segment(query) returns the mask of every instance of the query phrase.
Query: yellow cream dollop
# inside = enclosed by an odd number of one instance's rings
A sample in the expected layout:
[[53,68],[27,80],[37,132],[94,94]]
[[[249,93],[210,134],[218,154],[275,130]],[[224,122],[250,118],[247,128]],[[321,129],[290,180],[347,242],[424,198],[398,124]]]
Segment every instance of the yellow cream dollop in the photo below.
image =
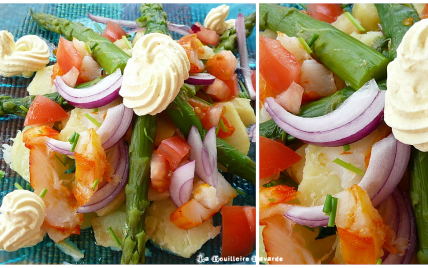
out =
[[45,215],[45,205],[42,199],[35,193],[25,190],[16,190],[4,196],[2,205],[0,208],[0,250],[15,251],[21,248],[32,246],[42,241],[45,234],[45,232],[41,230]]
[[392,128],[395,138],[405,144],[413,145],[418,149],[422,151],[428,151],[428,56],[428,20],[421,20],[413,25],[407,32],[397,50],[397,58],[388,65],[387,92],[386,90],[384,117],[386,123]]
[[0,75],[6,77],[19,76],[30,77],[35,72],[45,67],[49,62],[50,53],[47,44],[40,37],[33,35],[28,35],[21,37],[15,44],[13,34],[3,29],[0,33]]
[[229,6],[228,6],[224,4],[212,9],[211,9],[209,13],[207,15],[204,22],[204,27],[205,27],[211,30],[216,31],[217,34],[221,35],[227,30],[231,28],[235,27],[235,19],[230,19],[226,21],[227,16],[228,18],[229,10]]
[[124,70],[123,81],[119,94],[123,97],[123,102],[126,107],[132,108],[137,115],[144,115],[148,114],[153,115],[160,113],[174,100],[185,81],[189,76],[190,64],[185,51],[182,47],[169,36],[158,33],[152,33],[144,36],[137,41],[133,48],[133,54]]

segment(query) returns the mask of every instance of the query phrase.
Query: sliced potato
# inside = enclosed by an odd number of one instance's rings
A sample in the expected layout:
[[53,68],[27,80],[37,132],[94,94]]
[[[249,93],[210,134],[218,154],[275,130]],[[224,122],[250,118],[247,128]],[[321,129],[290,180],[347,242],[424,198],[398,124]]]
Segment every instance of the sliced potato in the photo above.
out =
[[223,139],[239,151],[246,155],[247,155],[250,147],[250,141],[247,133],[247,129],[241,119],[234,105],[230,102],[223,102],[224,107],[226,107],[226,111],[224,115],[229,122],[235,127],[235,132],[230,136]]
[[116,210],[116,211],[108,215],[92,219],[92,225],[97,245],[111,248],[118,251],[122,249],[119,247],[108,230],[111,227],[116,235],[121,242],[123,235],[122,231],[126,221],[126,213],[120,210]]
[[382,32],[378,31],[371,31],[364,34],[359,34],[355,32],[351,33],[350,35],[368,46],[372,47],[376,38],[381,37],[383,36]]
[[252,124],[256,124],[256,119],[254,111],[252,107],[249,99],[243,98],[236,98],[231,101],[245,126],[248,127]]
[[32,81],[27,88],[27,92],[28,91],[30,95],[42,95],[50,93],[56,92],[56,89],[52,82],[51,77],[53,73],[53,65],[45,67],[44,68],[36,72],[36,74]]
[[30,151],[25,145],[23,141],[23,132],[18,131],[16,136],[13,140],[13,144],[11,147],[7,144],[3,144],[3,157],[5,161],[10,167],[10,168],[16,172],[27,181],[29,182],[30,180],[29,163]]
[[376,8],[374,4],[372,3],[355,3],[353,7],[352,12],[353,17],[360,21],[361,26],[367,31],[378,31],[380,30],[378,24],[380,23],[380,19]]
[[359,33],[359,31],[355,26],[345,15],[346,14],[341,14],[337,19],[336,21],[332,23],[333,26],[342,31],[348,34],[352,34],[350,33],[355,32]]
[[98,216],[104,216],[112,213],[124,204],[125,200],[126,200],[125,187],[124,187],[114,199],[105,207],[96,211],[95,211]]

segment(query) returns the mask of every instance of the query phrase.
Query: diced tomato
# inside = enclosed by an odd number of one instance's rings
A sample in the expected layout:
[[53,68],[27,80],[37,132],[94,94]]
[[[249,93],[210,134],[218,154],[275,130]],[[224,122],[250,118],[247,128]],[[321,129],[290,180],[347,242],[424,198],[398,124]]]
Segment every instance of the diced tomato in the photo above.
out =
[[260,75],[262,75],[268,85],[278,94],[286,90],[294,80],[298,85],[300,82],[300,69],[301,67],[294,56],[287,50],[283,47],[279,41],[260,36],[259,43],[259,55]]
[[199,73],[204,71],[205,67],[202,61],[200,60],[198,55],[199,51],[203,46],[203,45],[199,39],[197,38],[196,34],[192,34],[190,35],[184,36],[178,40],[178,42],[184,49],[190,62],[190,73]]
[[421,16],[421,19],[425,19],[428,18],[428,4],[425,4],[425,8],[424,6]]
[[172,172],[169,168],[168,162],[165,157],[159,154],[157,150],[155,150],[152,155],[150,166],[150,172],[151,184],[154,190],[160,193],[162,193],[168,190],[171,182]]
[[329,23],[336,21],[337,17],[338,17],[343,13],[343,9],[341,4],[330,4],[312,3],[308,3],[307,5],[307,9],[309,13],[310,16],[318,20],[323,21]]
[[260,89],[259,96],[259,108],[262,108],[265,102],[266,98],[270,97],[274,97],[277,95],[276,93],[271,86],[267,84],[266,80],[264,78],[260,72],[259,77],[259,91]]
[[230,89],[233,97],[238,97],[240,90],[238,82],[238,75],[235,73],[230,80],[225,80],[224,82]]
[[203,88],[202,90],[215,102],[228,101],[234,98],[234,94],[235,94],[231,89],[226,83],[219,79],[215,79],[214,83]]
[[56,64],[55,62],[53,69],[53,73],[51,77],[52,83],[53,84],[54,79],[55,81],[56,76],[61,76],[65,74],[61,69],[59,66],[58,61]]
[[61,70],[62,73],[64,74],[70,71],[73,66],[78,70],[80,70],[82,59],[77,49],[74,47],[73,42],[69,41],[62,37],[60,37],[56,56],[58,65]]
[[119,25],[111,21],[108,21],[108,22],[105,29],[104,30],[102,36],[109,39],[111,42],[115,42],[117,40],[122,38],[122,36],[126,35],[126,31]]
[[173,171],[177,169],[180,163],[188,159],[190,149],[190,145],[181,137],[176,136],[174,137],[163,140],[158,148],[157,152],[168,160],[170,167]]
[[277,103],[281,105],[284,109],[290,112],[290,113],[297,114],[300,112],[300,109],[302,101],[302,97],[304,92],[304,88],[301,86],[293,82],[287,90],[278,95],[275,99]]
[[214,46],[214,47],[218,45],[220,41],[220,37],[215,31],[207,29],[198,22],[197,22],[193,25],[191,29],[191,33],[196,33],[199,40],[206,44],[208,44]]
[[227,257],[231,256],[240,257],[245,257],[252,253],[255,245],[256,228],[256,211],[255,207],[235,206],[224,206],[221,211],[222,219],[222,257]]
[[283,144],[273,140],[260,136],[259,139],[259,153],[260,165],[259,163],[260,171],[260,179],[262,179],[270,176],[286,169],[299,161],[301,157],[291,149]]
[[24,126],[39,124],[44,124],[61,121],[65,119],[69,116],[60,105],[56,103],[48,98],[41,95],[37,95],[28,110],[27,115],[25,119]]
[[205,67],[208,72],[217,78],[224,81],[228,80],[232,78],[237,68],[237,60],[231,51],[224,50],[212,56],[206,63]]
[[221,118],[221,122],[223,123],[219,128],[218,134],[217,135],[218,137],[223,139],[230,136],[234,133],[235,129],[235,128],[222,114]]

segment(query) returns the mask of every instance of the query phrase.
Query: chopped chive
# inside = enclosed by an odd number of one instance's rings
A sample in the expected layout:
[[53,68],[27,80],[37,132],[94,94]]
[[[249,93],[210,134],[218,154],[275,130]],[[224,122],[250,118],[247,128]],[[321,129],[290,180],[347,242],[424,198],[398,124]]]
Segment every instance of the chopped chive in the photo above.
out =
[[95,125],[99,127],[101,126],[101,123],[100,123],[93,118],[92,116],[87,113],[85,113],[84,116],[88,119]]
[[215,134],[216,133],[217,136],[220,129],[220,125],[221,124],[217,125],[216,130]]
[[87,51],[91,54],[92,54],[92,50],[90,46],[88,45],[89,44],[85,42],[85,46]]
[[282,130],[281,139],[284,143],[285,144],[287,140],[287,134],[284,130],[283,132]]
[[306,4],[300,3],[299,4],[303,9],[307,10],[307,8]]
[[65,161],[63,162],[64,161],[60,159],[56,153],[55,156],[61,163],[64,167],[65,167],[67,163]]
[[337,208],[338,198],[334,197],[332,197],[331,202],[331,211],[329,216],[328,227],[334,227],[335,225],[335,221]]
[[345,151],[349,151],[351,149],[349,144],[345,145],[343,145],[344,152]]
[[377,263],[375,264],[379,265],[382,264],[382,259],[381,258],[377,258]]
[[98,112],[98,108],[94,108],[93,111],[94,112]]
[[331,162],[333,162],[349,170],[362,176],[364,176],[364,171],[356,167],[351,164],[347,163],[342,160],[338,158],[336,158],[336,159]]
[[227,132],[227,129],[222,119],[220,117],[219,124],[220,126],[223,131],[223,132]]
[[274,198],[270,198],[268,199],[270,202],[274,202],[276,200]]
[[315,232],[315,229],[311,227],[304,225],[301,226],[313,232]]
[[16,182],[14,185],[17,189],[22,190],[24,190],[22,186],[20,184]]
[[91,48],[90,46],[91,51],[95,50],[93,49],[98,45],[97,41]]
[[31,187],[30,184],[26,184],[26,190],[31,191]]
[[305,50],[306,50],[308,54],[312,54],[313,53],[311,49],[303,38],[299,37],[298,39],[301,44]]
[[95,190],[95,189],[99,182],[99,179],[96,179],[93,184],[91,188],[93,189],[91,190]]
[[73,143],[76,137],[77,133],[75,132],[69,137],[68,141],[71,143]]
[[238,81],[239,84],[242,89],[243,90],[239,92],[239,96],[237,97],[243,98],[250,99],[249,93],[248,92],[245,86],[241,80]]
[[146,137],[153,143],[154,143],[153,139],[147,134],[147,132],[146,128],[144,128],[144,132]]
[[130,50],[131,48],[132,50],[132,45],[131,44],[127,38],[126,36],[122,36],[122,38]]
[[210,98],[208,94],[205,94],[207,93],[202,90],[200,90],[201,94],[202,92],[208,100],[208,103],[209,101],[212,105],[214,103],[211,98]]
[[314,34],[311,39],[309,43],[308,42],[308,47],[312,47],[312,46],[317,39],[318,39],[319,35],[318,34]]
[[349,12],[346,12],[344,13],[345,15],[351,22],[360,32],[364,32],[366,31],[361,25]]
[[115,241],[120,248],[121,246],[121,244],[118,238],[112,228],[113,227],[109,227],[108,230],[110,233],[112,237]]
[[99,23],[94,22],[94,25],[100,33],[103,33],[103,31],[99,25],[97,24]]
[[48,190],[45,188],[44,188],[39,195],[42,199],[46,194]]
[[19,108],[24,111],[27,112],[28,112],[28,109],[22,105],[20,105]]
[[39,129],[39,133],[43,134],[43,131]]
[[75,162],[71,165],[70,166],[70,167],[64,172],[68,174],[72,173],[75,173],[76,166]]
[[244,197],[246,196],[246,193],[240,188],[238,187],[234,189],[238,192],[237,193]]
[[332,207],[332,196],[329,194],[328,193],[324,204],[323,211],[326,215],[330,215],[330,214]]
[[59,104],[61,106],[63,106],[64,98],[62,97],[60,97]]
[[80,134],[76,133],[76,136],[72,144],[72,146],[70,150],[72,152],[74,152],[76,146],[80,136]]
[[4,171],[0,170],[0,179],[2,179],[5,173]]
[[206,101],[196,96],[191,97],[194,98],[210,106],[214,105],[213,104]]

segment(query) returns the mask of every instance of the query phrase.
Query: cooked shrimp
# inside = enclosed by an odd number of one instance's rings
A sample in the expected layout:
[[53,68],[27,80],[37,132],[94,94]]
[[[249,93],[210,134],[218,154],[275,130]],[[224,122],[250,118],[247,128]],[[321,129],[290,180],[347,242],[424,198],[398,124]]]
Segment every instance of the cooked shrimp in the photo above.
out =
[[51,239],[57,243],[63,240],[73,234],[80,234],[80,226],[83,221],[83,215],[75,213],[79,205],[74,197],[71,189],[63,185],[57,171],[65,168],[56,160],[55,153],[46,146],[46,141],[50,138],[57,138],[58,132],[49,127],[44,126],[42,127],[33,127],[24,132],[24,142],[30,150],[30,183],[35,193],[39,194],[44,189],[48,190],[43,199],[46,206],[46,215],[42,228],[45,229]]
[[262,189],[259,194],[259,200],[260,208],[268,207],[278,203],[284,203],[291,200],[296,198],[297,194],[296,189],[295,191],[294,187],[290,187],[283,185],[279,185],[271,187]]

